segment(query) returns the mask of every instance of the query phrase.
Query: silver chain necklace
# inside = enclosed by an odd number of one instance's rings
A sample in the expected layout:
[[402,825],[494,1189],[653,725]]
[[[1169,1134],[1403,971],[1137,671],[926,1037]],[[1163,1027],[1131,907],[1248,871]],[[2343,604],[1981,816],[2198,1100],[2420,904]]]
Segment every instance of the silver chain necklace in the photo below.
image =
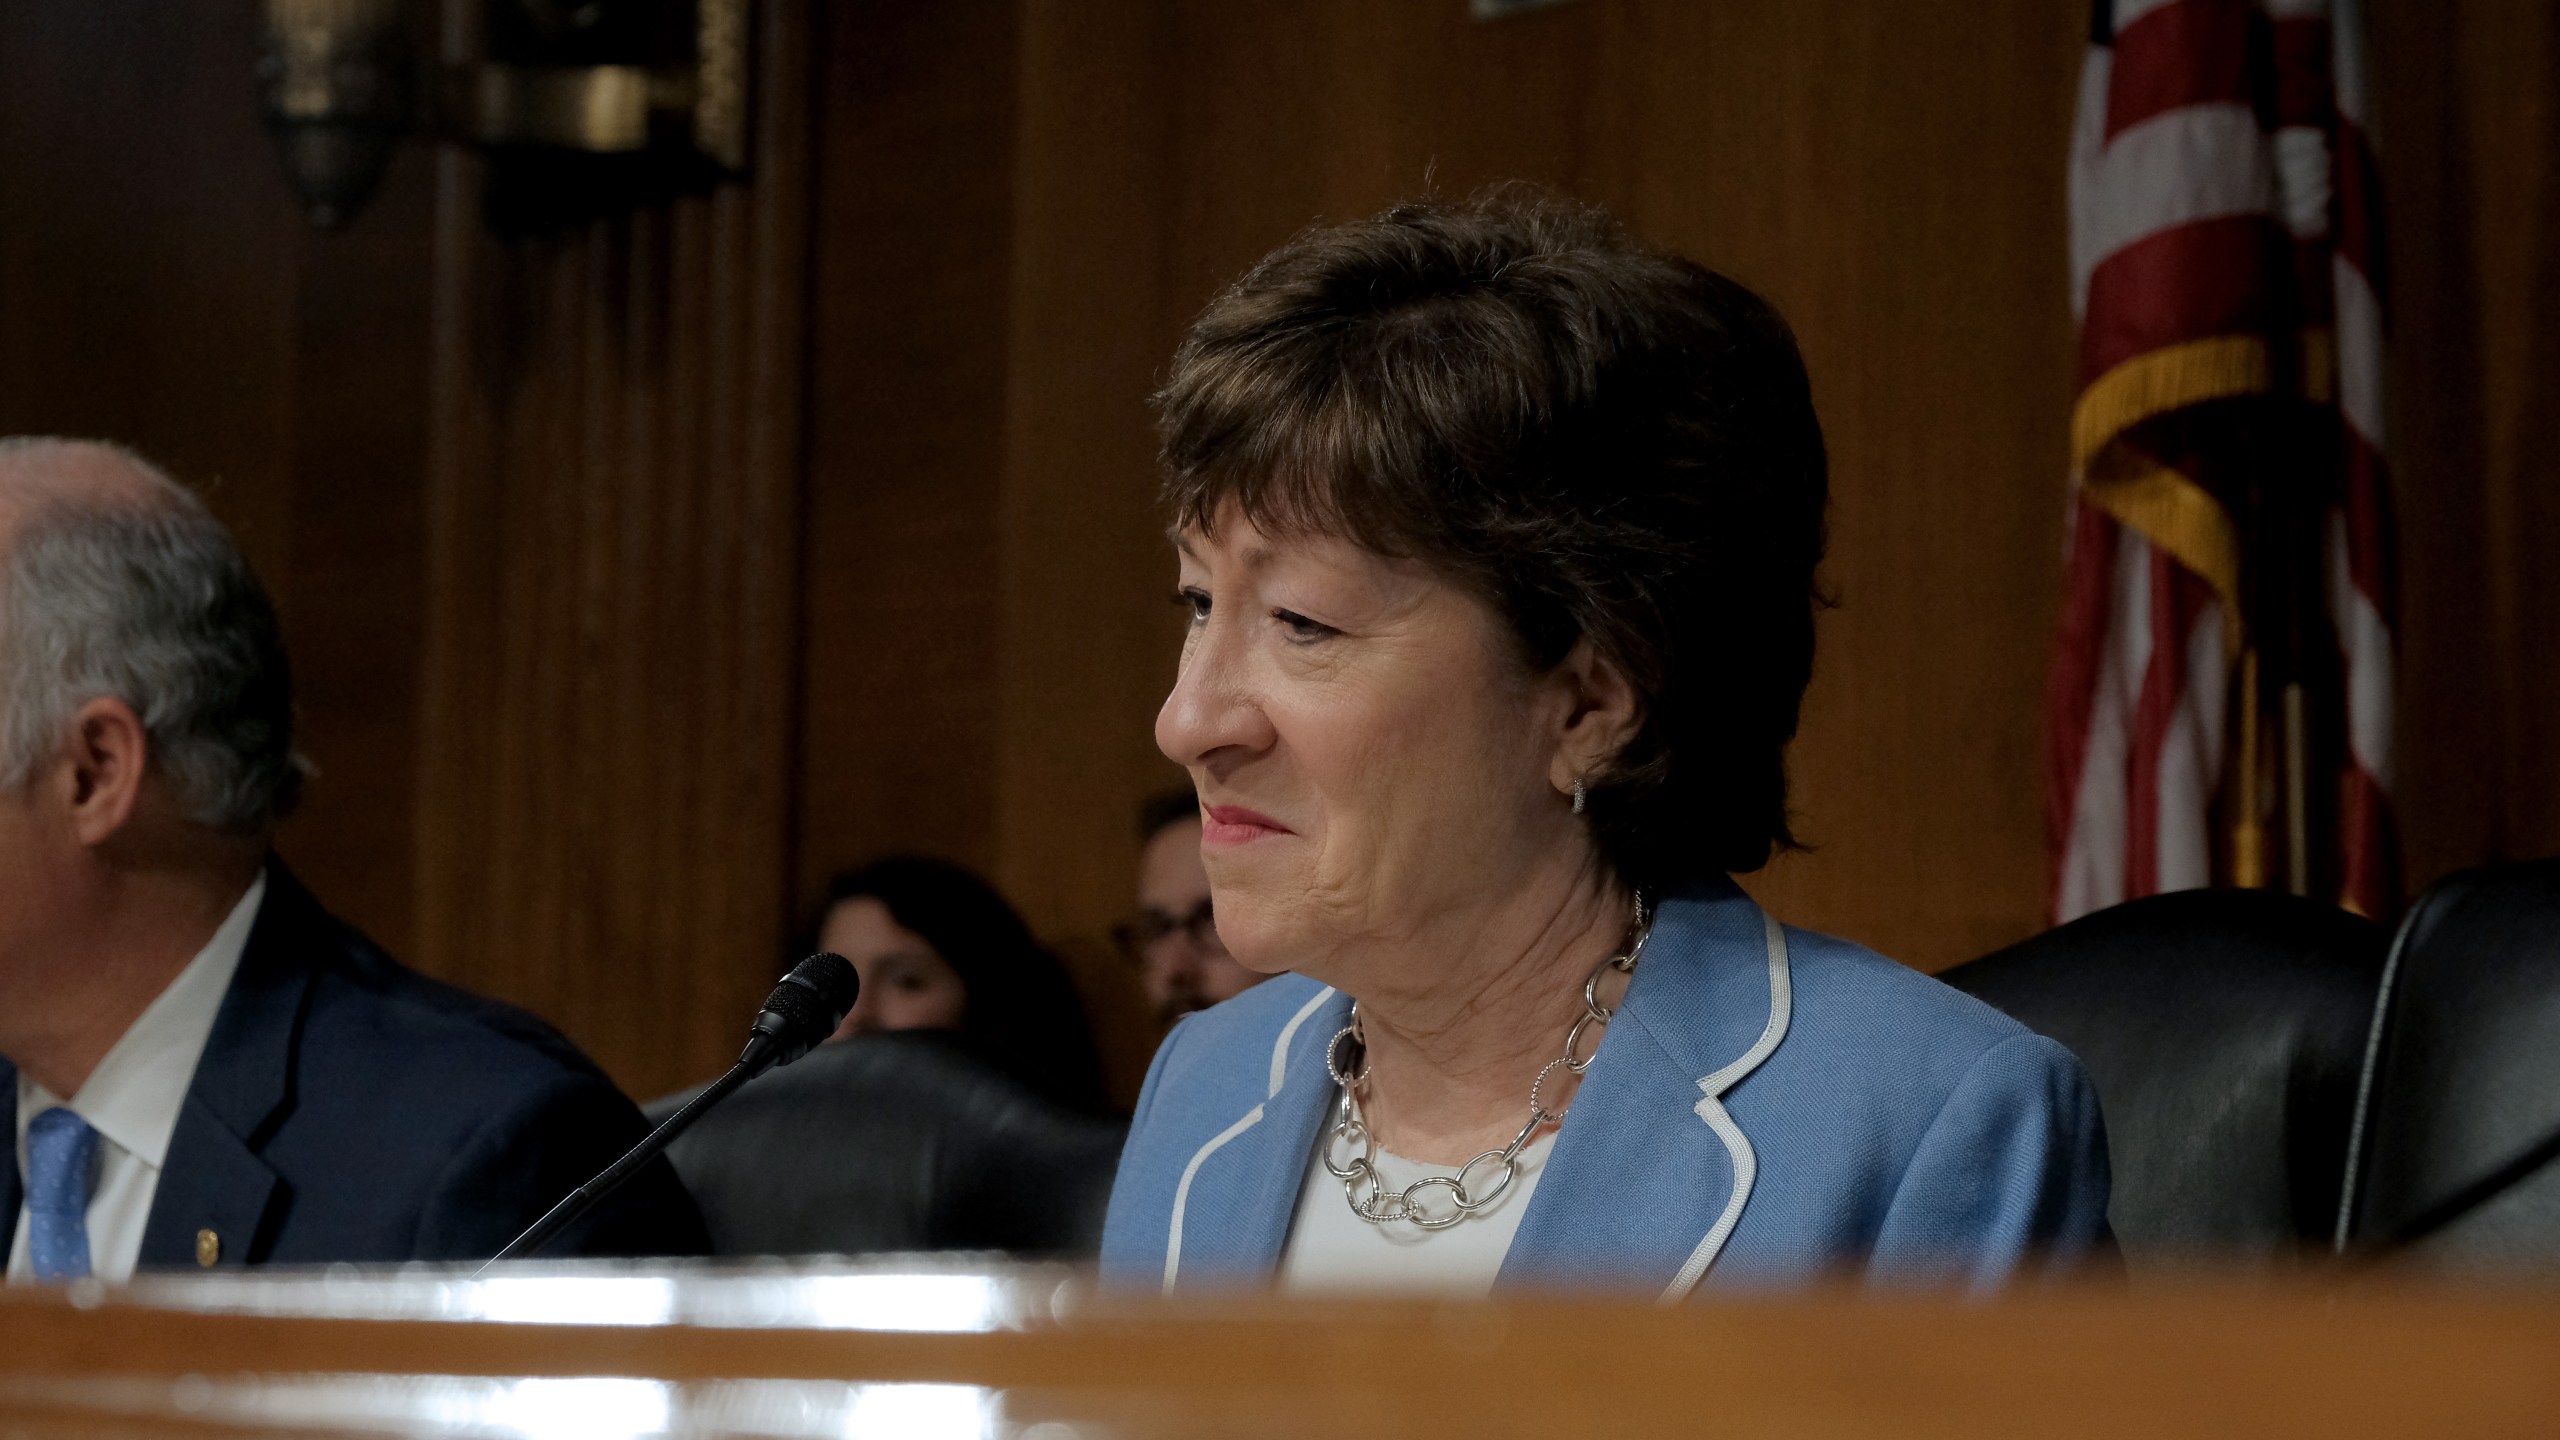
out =
[[[1376,1142],[1363,1118],[1358,1094],[1366,1088],[1371,1072],[1356,998],[1348,1022],[1330,1041],[1326,1054],[1328,1070],[1339,1090],[1334,1121],[1319,1157],[1328,1172],[1342,1182],[1352,1213],[1374,1225],[1408,1222],[1424,1230],[1446,1229],[1494,1204],[1519,1176],[1519,1156],[1542,1125],[1561,1122],[1569,1111],[1550,1111],[1543,1105],[1543,1087],[1558,1068],[1580,1077],[1596,1058],[1601,1037],[1614,1012],[1598,1002],[1597,983],[1610,970],[1631,976],[1650,933],[1648,910],[1641,894],[1636,899],[1632,939],[1626,950],[1595,965],[1581,988],[1583,1011],[1570,1028],[1561,1056],[1542,1067],[1530,1086],[1528,1119],[1507,1145],[1479,1153],[1451,1175],[1431,1175],[1391,1194],[1375,1168]],[[1423,1197],[1433,1190],[1445,1191],[1450,1209],[1439,1213],[1425,1207]],[[1349,1161],[1336,1160],[1337,1151],[1351,1151]],[[1482,1187],[1469,1183],[1481,1171]],[[1580,1053],[1588,1036],[1590,1054]]]

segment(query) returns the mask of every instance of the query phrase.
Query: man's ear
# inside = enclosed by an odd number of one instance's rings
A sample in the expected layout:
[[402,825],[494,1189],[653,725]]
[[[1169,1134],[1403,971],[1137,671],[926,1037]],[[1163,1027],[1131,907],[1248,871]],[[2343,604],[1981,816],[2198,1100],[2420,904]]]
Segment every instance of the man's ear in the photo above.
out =
[[131,706],[117,697],[98,697],[80,707],[71,723],[62,779],[74,832],[82,844],[93,847],[105,843],[123,829],[141,801],[149,757],[146,728]]
[[1569,706],[1559,740],[1550,780],[1559,791],[1570,791],[1577,777],[1588,782],[1603,772],[1635,734],[1643,719],[1636,689],[1616,662],[1597,651],[1586,636],[1578,641],[1553,674],[1567,689]]

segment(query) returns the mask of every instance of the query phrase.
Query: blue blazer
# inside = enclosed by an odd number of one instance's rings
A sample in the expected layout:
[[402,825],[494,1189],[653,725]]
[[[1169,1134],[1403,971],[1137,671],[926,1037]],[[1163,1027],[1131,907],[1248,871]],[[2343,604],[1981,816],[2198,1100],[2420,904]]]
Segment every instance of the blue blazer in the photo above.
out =
[[[1631,1288],[1676,1301],[1700,1287],[1779,1287],[1844,1275],[1891,1283],[1995,1287],[2031,1263],[2109,1250],[2107,1156],[2095,1091],[2069,1052],[1970,997],[1846,941],[1781,927],[1729,881],[1718,880],[1663,903],[1629,989],[1563,1126],[1501,1269],[1496,1288]],[[1162,1288],[1264,1280],[1275,1272],[1333,1091],[1323,1052],[1348,1015],[1349,998],[1308,978],[1284,975],[1175,1026],[1147,1077],[1111,1199],[1101,1260],[1107,1277]]]
[[[412,973],[330,914],[277,862],[256,921],[182,1105],[144,1231],[137,1269],[198,1267],[200,1231],[212,1231],[218,1265],[484,1259],[645,1134],[637,1108],[565,1038],[530,1015]],[[545,1249],[544,1256],[702,1254],[708,1247],[698,1210],[661,1158]],[[14,1164],[0,1167],[0,1225],[14,1226],[22,1183]],[[15,1068],[0,1060],[0,1095],[15,1096]]]

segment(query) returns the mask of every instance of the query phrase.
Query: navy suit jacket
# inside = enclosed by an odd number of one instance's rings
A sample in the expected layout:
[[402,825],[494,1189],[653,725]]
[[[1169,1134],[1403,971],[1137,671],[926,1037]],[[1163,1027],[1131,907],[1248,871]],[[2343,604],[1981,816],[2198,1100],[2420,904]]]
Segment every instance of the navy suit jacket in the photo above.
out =
[[[1878,1283],[1994,1288],[2025,1269],[2109,1256],[2107,1158],[2096,1094],[2071,1054],[1980,1002],[1849,942],[1778,925],[1733,883],[1719,879],[1664,902],[1619,1011],[1561,1128],[1496,1281],[1497,1289],[1627,1288],[1677,1301],[1701,1290],[1788,1287],[1845,1274]],[[1314,1149],[1336,1096],[1324,1050],[1347,1020],[1350,998],[1304,976],[1280,976],[1178,1024],[1158,1053],[1138,1106],[1110,1202],[1101,1260],[1107,1278],[1162,1289],[1265,1280],[1278,1269]],[[1574,998],[1559,995],[1559,1028]]]
[[[136,1269],[198,1266],[201,1232],[212,1231],[218,1265],[485,1259],[646,1133],[635,1106],[563,1036],[528,1014],[412,973],[322,908],[279,862],[270,864],[267,894],[180,1111],[145,1229]],[[708,1247],[699,1213],[667,1164],[659,1159],[544,1250],[544,1256],[702,1254]],[[13,1163],[0,1172],[0,1224],[14,1226],[22,1182]],[[15,1067],[0,1059],[0,1095],[15,1095]]]

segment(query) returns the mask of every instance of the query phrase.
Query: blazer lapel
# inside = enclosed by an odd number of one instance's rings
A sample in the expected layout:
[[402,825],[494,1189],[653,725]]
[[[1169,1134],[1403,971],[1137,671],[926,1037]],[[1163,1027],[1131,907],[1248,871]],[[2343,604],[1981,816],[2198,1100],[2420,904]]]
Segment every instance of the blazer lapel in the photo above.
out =
[[[1707,1112],[1722,1093],[1701,1082],[1739,1083],[1737,1064],[1754,1055],[1770,1026],[1773,996],[1765,924],[1760,908],[1728,880],[1719,880],[1664,902],[1624,1000],[1577,1095],[1497,1280],[1497,1288],[1670,1287],[1737,1194],[1737,1155]],[[1669,1206],[1629,1204],[1628,1196],[1688,1196],[1692,1202]]]
[[268,1219],[280,1196],[280,1180],[219,1113],[192,1092],[182,1106],[137,1258],[137,1269],[238,1266],[263,1257]]
[[1327,987],[1296,1012],[1274,1038],[1267,1076],[1257,1067],[1255,1092],[1234,1097],[1237,1120],[1195,1153],[1178,1188],[1170,1228],[1164,1286],[1212,1280],[1257,1280],[1276,1271],[1319,1129],[1333,1095],[1324,1052],[1349,1015],[1350,998]]
[[[0,1254],[0,1272],[4,1272],[13,1255],[16,1216],[22,1202],[22,1189],[13,1140],[12,1154],[9,1163],[0,1174],[0,1228]],[[4,1097],[12,1117],[14,1135],[17,1075],[13,1064],[0,1058],[0,1097]]]
[[284,1195],[280,1180],[257,1152],[291,1106],[299,1033],[314,974],[302,960],[304,931],[315,922],[318,905],[279,862],[270,862],[267,894],[178,1116],[141,1245],[137,1268],[237,1265],[262,1260],[272,1240],[271,1226]]

